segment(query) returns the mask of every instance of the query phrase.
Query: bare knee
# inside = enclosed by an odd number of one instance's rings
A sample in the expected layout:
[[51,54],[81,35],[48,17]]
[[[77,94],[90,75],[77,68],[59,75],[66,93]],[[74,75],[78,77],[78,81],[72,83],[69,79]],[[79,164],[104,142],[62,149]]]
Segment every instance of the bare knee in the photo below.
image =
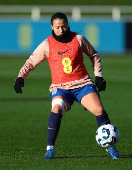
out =
[[54,107],[52,108],[52,112],[59,114],[62,114],[62,107],[59,105],[58,104],[54,105]]
[[96,116],[99,116],[103,114],[104,112],[104,110],[103,106],[98,106],[95,110],[93,114]]

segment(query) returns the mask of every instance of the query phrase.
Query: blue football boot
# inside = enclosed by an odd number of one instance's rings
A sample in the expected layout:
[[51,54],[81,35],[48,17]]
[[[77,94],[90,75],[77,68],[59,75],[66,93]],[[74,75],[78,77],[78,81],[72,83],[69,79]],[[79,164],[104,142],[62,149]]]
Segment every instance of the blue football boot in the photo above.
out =
[[106,148],[106,150],[110,155],[112,159],[116,159],[119,158],[120,154],[119,156],[119,153],[113,145],[112,147],[110,147]]
[[44,158],[47,159],[54,159],[54,153],[55,153],[53,149],[50,149],[46,151]]

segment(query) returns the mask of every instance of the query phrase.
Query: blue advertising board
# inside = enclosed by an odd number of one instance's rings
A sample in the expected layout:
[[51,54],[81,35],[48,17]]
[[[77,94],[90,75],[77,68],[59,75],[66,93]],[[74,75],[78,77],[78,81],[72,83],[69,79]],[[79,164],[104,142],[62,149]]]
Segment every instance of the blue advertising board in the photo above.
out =
[[125,32],[124,27],[124,23],[120,21],[121,22],[115,22],[111,20],[90,20],[86,21],[83,21],[79,23],[71,23],[71,28],[75,29],[76,31],[76,32],[80,33],[86,37],[95,48],[98,51],[104,53],[123,53],[125,49],[125,36],[124,38]]
[[[29,19],[6,19],[2,20],[1,18],[0,23],[0,54],[28,54],[32,53],[39,44],[45,39],[49,36],[51,35],[51,31],[50,20],[46,19],[42,19],[36,22]],[[94,47],[99,53],[121,53],[125,52],[125,37],[124,39],[125,32],[124,23],[123,21],[115,22],[109,19],[110,20],[101,19],[103,20],[90,19],[87,19],[74,22],[76,21],[69,20],[69,24],[71,31],[74,31],[85,36]]]

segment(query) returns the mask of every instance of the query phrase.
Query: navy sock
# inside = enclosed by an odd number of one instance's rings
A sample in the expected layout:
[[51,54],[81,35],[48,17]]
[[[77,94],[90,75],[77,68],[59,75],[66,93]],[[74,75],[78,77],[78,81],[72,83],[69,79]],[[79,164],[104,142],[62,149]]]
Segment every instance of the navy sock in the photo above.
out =
[[47,131],[47,145],[51,145],[54,146],[55,145],[55,141],[58,134],[61,122],[62,115],[60,114],[56,114],[58,113],[51,112],[51,113],[48,120]]
[[102,115],[96,116],[96,118],[98,126],[99,127],[102,125],[106,124],[110,124],[110,120],[107,113],[106,114],[106,110]]

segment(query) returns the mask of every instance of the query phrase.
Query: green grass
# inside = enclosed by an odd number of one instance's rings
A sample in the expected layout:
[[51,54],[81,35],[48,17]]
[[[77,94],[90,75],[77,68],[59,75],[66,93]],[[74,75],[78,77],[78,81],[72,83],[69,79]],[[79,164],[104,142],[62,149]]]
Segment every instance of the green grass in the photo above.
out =
[[[23,94],[16,94],[13,88],[14,81],[20,69],[27,59],[26,57],[0,57],[0,169],[3,170],[78,170],[132,170],[132,138],[131,134],[132,124],[132,113],[131,109],[132,99],[132,59],[131,55],[119,56],[103,56],[102,54],[103,75],[107,82],[107,87],[106,91],[100,93],[103,104],[108,113],[112,123],[118,127],[120,134],[120,139],[117,148],[120,152],[121,157],[117,160],[112,160],[103,148],[98,145],[95,140],[95,133],[97,126],[95,118],[92,114],[84,110],[82,106],[75,102],[70,111],[65,114],[62,120],[61,128],[56,142],[55,155],[55,160],[44,160],[43,157],[45,153],[46,145],[46,134],[47,122],[51,107],[49,91],[48,89],[51,82],[50,75],[50,71],[47,62],[41,64],[32,72],[29,75],[25,82],[25,86],[23,89]],[[93,73],[89,59],[85,56],[85,63],[90,75],[94,78]]]
[[109,1],[103,0],[99,1],[95,0],[88,0],[90,1],[84,0],[80,1],[78,0],[74,1],[76,0],[69,1],[71,0],[63,1],[59,0],[57,1],[49,0],[41,1],[43,0],[38,0],[37,2],[34,0],[30,0],[26,1],[26,0],[21,1],[17,0],[6,0],[8,1],[1,0],[0,3],[0,4],[5,5],[132,5],[132,1],[130,0],[121,0],[123,1],[117,0],[113,0]]

